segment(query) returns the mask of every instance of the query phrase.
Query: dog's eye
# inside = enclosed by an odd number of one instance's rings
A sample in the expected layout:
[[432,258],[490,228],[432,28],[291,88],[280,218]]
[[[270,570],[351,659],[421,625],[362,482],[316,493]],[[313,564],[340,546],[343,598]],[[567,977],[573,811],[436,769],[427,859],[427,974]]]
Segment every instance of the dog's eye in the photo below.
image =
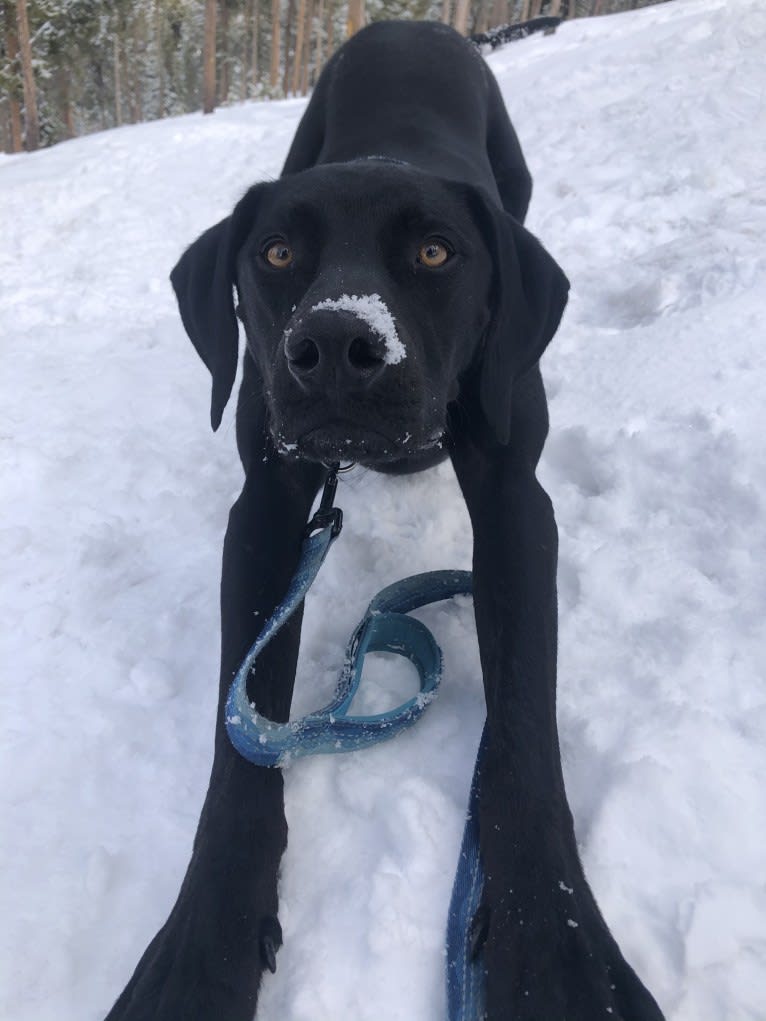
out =
[[440,267],[446,263],[452,254],[450,250],[443,242],[433,239],[431,239],[421,246],[418,253],[418,261],[423,265],[429,268],[436,268]]
[[273,267],[279,269],[287,268],[293,262],[293,252],[290,246],[283,240],[279,240],[270,244],[264,251],[264,257],[269,264]]

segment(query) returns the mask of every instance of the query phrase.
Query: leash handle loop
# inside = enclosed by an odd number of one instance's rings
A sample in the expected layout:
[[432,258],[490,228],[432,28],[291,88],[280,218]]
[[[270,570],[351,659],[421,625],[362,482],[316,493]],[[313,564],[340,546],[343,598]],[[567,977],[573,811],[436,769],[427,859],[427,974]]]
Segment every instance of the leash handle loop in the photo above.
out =
[[[441,652],[429,629],[407,613],[414,608],[472,591],[470,572],[440,571],[413,576],[383,589],[372,601],[348,643],[334,697],[328,705],[297,720],[279,723],[266,719],[247,698],[247,679],[259,654],[300,605],[335,539],[332,522],[304,539],[299,566],[286,595],[270,617],[239,668],[230,689],[225,710],[225,723],[230,740],[240,754],[257,766],[283,766],[295,758],[322,753],[350,752],[396,736],[401,731],[416,723],[438,690],[442,667]],[[387,652],[406,657],[416,668],[420,681],[418,693],[394,709],[375,714],[350,716],[349,710],[362,680],[364,659],[368,652]]]

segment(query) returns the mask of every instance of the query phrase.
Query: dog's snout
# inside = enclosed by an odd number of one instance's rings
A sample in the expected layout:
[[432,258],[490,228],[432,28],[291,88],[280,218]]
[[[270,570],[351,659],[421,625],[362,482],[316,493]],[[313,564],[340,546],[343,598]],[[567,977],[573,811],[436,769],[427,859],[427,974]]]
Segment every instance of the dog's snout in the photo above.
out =
[[386,366],[384,341],[356,316],[339,312],[325,312],[310,317],[291,332],[285,342],[285,354],[290,372],[304,389],[316,391],[331,387],[350,389],[365,388],[377,379]]

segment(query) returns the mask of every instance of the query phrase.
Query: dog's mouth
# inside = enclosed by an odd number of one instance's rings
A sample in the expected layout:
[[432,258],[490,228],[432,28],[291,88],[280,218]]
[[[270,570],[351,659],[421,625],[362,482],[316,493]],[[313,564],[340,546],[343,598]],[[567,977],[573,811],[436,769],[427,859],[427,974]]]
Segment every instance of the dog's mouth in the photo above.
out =
[[441,431],[425,439],[405,430],[398,436],[392,436],[371,428],[342,420],[333,420],[308,429],[292,441],[280,435],[275,441],[280,452],[289,456],[323,463],[338,462],[355,462],[369,466],[380,465],[415,457],[440,445]]

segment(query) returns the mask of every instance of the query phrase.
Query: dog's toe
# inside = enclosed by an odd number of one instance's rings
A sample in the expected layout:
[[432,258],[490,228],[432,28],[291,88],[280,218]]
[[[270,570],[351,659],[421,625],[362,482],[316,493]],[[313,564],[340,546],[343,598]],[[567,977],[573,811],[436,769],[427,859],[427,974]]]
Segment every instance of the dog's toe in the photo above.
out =
[[282,935],[280,923],[274,916],[264,919],[261,925],[260,944],[260,953],[262,962],[272,974],[276,971],[277,964],[276,955],[282,943]]

